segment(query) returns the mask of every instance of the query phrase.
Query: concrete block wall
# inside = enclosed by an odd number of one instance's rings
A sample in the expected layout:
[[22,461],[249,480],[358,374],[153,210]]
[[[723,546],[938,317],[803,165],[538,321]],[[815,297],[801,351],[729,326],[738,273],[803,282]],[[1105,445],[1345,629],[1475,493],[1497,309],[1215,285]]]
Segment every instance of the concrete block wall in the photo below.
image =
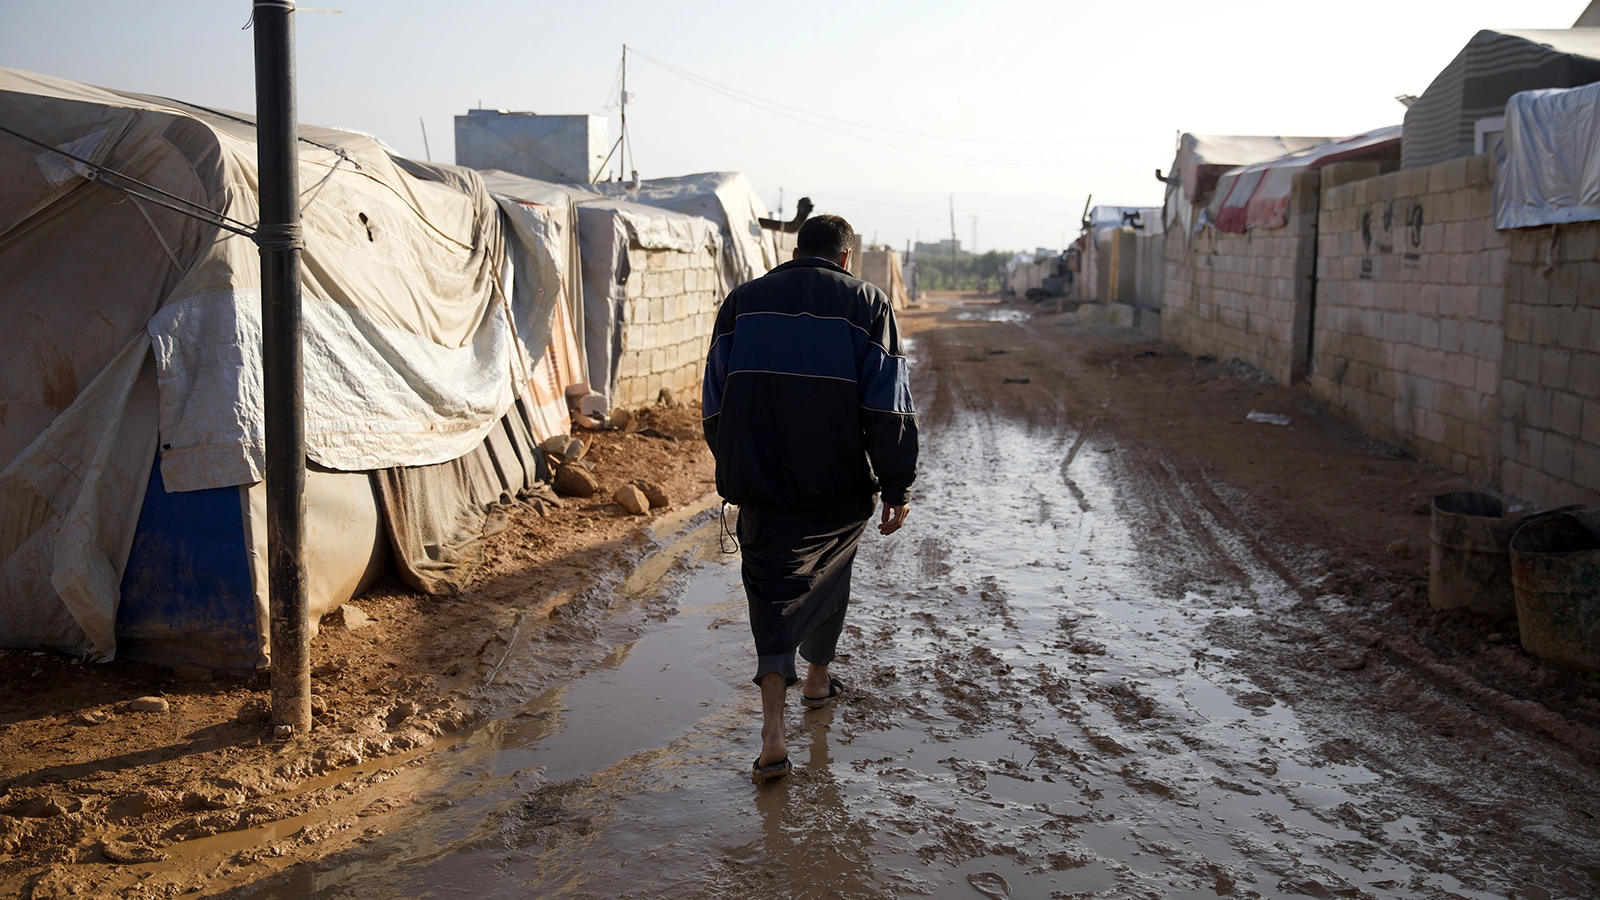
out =
[[1313,393],[1335,413],[1373,435],[1443,467],[1492,480],[1499,479],[1502,333],[1508,253],[1506,236],[1493,228],[1493,167],[1486,155],[1403,171],[1329,188],[1322,193],[1318,232],[1318,262],[1310,385]]
[[1580,223],[1552,229],[1533,229],[1509,233],[1509,266],[1505,285],[1504,346],[1500,384],[1501,428],[1500,433],[1501,483],[1508,492],[1548,507],[1577,503],[1600,507],[1600,223]]
[[632,247],[629,251],[631,270],[626,287],[628,310],[623,331],[616,406],[625,407],[655,403],[663,387],[671,388],[680,401],[698,399],[708,345],[723,292],[716,256],[708,248],[690,253]]
[[1286,228],[1252,231],[1238,236],[1210,230],[1186,239],[1177,234],[1168,236],[1161,319],[1161,337],[1192,352],[1227,359],[1236,357],[1261,369],[1284,385],[1302,380],[1306,376],[1317,231],[1318,174],[1296,175]]

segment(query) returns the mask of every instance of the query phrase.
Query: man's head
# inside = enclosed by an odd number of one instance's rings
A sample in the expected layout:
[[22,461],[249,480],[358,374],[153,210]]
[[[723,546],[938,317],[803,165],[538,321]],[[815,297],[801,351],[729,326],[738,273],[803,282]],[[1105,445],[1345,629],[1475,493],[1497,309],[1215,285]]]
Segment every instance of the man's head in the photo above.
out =
[[797,259],[804,257],[820,257],[837,263],[842,267],[847,267],[849,253],[853,247],[854,232],[849,223],[840,216],[826,214],[809,218],[800,227],[793,257]]

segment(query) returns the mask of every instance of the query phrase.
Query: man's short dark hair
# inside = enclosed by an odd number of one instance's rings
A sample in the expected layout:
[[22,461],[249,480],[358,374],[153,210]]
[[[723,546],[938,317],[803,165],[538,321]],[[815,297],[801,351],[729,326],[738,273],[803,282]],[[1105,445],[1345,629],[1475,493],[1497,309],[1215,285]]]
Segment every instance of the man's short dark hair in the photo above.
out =
[[809,218],[801,225],[797,237],[796,247],[800,255],[820,257],[836,261],[846,250],[853,249],[854,232],[850,224],[840,216],[825,214]]

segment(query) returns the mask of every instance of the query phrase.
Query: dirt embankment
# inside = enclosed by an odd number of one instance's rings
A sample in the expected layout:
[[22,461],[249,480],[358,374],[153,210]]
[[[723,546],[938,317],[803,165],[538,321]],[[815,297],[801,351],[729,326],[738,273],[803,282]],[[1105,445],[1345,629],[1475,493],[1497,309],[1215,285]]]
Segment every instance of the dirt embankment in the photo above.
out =
[[[0,896],[171,896],[201,889],[212,878],[301,856],[315,842],[318,855],[339,844],[328,827],[307,829],[274,843],[213,859],[189,860],[178,847],[186,841],[292,818],[386,780],[447,735],[476,721],[504,701],[489,682],[507,651],[502,632],[534,611],[544,614],[644,550],[643,525],[696,504],[714,490],[712,462],[701,437],[698,407],[641,409],[640,424],[662,435],[578,432],[601,489],[589,499],[564,498],[542,517],[529,508],[515,511],[506,529],[489,540],[484,562],[466,591],[451,597],[420,596],[389,575],[353,603],[362,615],[328,615],[312,645],[315,727],[309,736],[273,741],[266,716],[267,680],[252,673],[172,670],[138,663],[85,664],[45,651],[0,650],[0,682],[9,687],[0,703]],[[664,487],[672,506],[632,517],[610,499],[615,489],[638,478]]]

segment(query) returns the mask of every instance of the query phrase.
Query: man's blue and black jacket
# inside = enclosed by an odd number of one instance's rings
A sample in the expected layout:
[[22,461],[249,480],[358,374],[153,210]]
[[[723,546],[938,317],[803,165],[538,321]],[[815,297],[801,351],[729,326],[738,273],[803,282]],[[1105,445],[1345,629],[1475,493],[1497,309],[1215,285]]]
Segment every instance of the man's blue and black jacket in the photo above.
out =
[[914,479],[918,449],[917,425],[908,380],[908,368],[890,302],[882,289],[855,278],[831,261],[813,257],[794,260],[732,290],[720,309],[708,355],[702,398],[705,436],[715,456],[718,492],[730,503],[809,507],[858,500],[879,492],[885,505],[905,505]]

